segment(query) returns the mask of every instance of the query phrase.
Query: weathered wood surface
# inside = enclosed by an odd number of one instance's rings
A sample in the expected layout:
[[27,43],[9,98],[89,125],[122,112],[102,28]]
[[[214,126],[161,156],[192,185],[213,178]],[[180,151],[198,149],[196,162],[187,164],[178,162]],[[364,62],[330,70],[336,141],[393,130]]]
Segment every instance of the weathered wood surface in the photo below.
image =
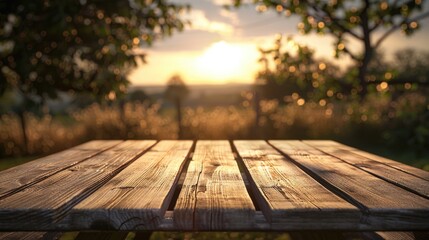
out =
[[189,230],[228,230],[232,229],[236,230],[252,228],[255,224],[255,208],[249,195],[248,194],[239,169],[234,157],[231,147],[228,141],[198,141],[196,147],[192,160],[189,165],[185,180],[174,210],[174,222],[178,229]]
[[380,237],[380,240],[425,240],[429,239],[429,232],[419,231],[415,232],[376,232],[374,233]]
[[44,235],[47,233],[45,232],[0,232],[0,240],[44,240]]
[[360,218],[360,211],[354,206],[332,193],[296,166],[275,150],[264,141],[233,141],[236,147],[239,155],[244,163],[248,172],[250,181],[256,200],[270,223],[273,229],[319,229],[328,228],[332,229],[341,228],[357,228]]
[[[364,156],[358,154],[352,150],[347,150],[337,147],[335,143],[329,144],[331,142],[311,141],[305,141],[303,142],[321,151],[326,153],[363,170],[385,180],[402,187],[419,195],[424,197],[429,198],[429,181],[416,176],[407,172],[402,171],[397,168],[390,166],[389,163],[376,161]],[[399,166],[399,163],[394,165]]]
[[[118,231],[184,230],[195,231],[263,230],[274,231],[337,230],[368,231],[429,230],[429,173],[331,141],[235,141],[231,144],[227,141],[173,141],[93,141],[0,173],[0,231],[95,231]],[[105,235],[87,232],[79,237],[105,237]],[[13,234],[1,233],[0,240]],[[119,237],[125,237],[125,232],[118,232]]]
[[125,167],[130,162],[134,160],[148,148],[153,145],[156,141],[126,141],[85,161],[79,163],[73,166],[55,174],[44,180],[6,198],[0,200],[0,229],[21,230],[53,230],[59,228],[58,221],[62,219],[73,206],[84,199]]
[[364,215],[361,220],[362,225],[361,229],[380,229],[393,230],[410,229],[417,230],[429,229],[429,200],[396,186],[362,170],[324,153],[310,146],[299,141],[270,141],[270,143],[307,170],[310,174],[336,193],[351,202],[360,207]]
[[181,170],[190,151],[192,145],[192,141],[161,141],[149,151],[135,161],[93,194],[74,207],[71,211],[70,216],[63,224],[77,227],[81,229],[128,230],[140,230],[156,228],[161,222],[173,195]]
[[12,194],[18,192],[31,185],[41,181],[56,173],[57,173],[89,158],[99,153],[120,143],[122,141],[117,141],[113,140],[109,141],[99,141],[92,141],[58,153],[50,155],[49,156],[14,167],[1,172],[0,177],[0,199]]
[[399,170],[429,181],[429,172],[408,165],[376,155],[358,149],[339,143],[334,141],[324,140],[310,140],[311,144],[314,144],[320,147],[333,147],[339,150],[345,150],[353,153],[367,158],[384,164],[387,166],[398,169]]

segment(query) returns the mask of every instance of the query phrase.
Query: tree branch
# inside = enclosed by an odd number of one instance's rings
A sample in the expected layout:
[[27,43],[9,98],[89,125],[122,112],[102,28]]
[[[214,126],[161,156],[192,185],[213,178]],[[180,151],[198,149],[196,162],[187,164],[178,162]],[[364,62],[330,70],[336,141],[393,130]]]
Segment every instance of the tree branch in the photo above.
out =
[[[375,30],[385,22],[381,17],[378,22],[377,20],[377,22],[373,25],[375,26],[370,27],[370,32],[374,31]],[[398,7],[399,0],[396,0],[392,3],[390,8],[393,8],[394,9]],[[392,19],[392,16],[390,16],[390,20],[389,21],[393,20]],[[403,2],[402,4],[404,4]]]
[[347,53],[352,59],[358,62],[362,61],[362,59],[359,59],[356,55],[349,51],[347,47],[344,47],[343,52]]
[[[309,2],[309,6],[314,10],[317,15],[313,16],[314,17],[319,19],[323,21],[326,21],[326,18],[333,24],[345,33],[347,33],[356,38],[360,40],[362,40],[362,37],[357,34],[346,27],[340,23],[340,19],[335,18],[328,12],[324,11],[316,6],[317,5],[311,4]],[[318,14],[323,13],[323,16],[322,16]]]
[[401,27],[401,25],[405,24],[409,24],[411,22],[416,21],[429,17],[429,12],[426,12],[414,18],[410,19],[406,19],[400,23],[395,25],[394,25],[378,39],[374,46],[374,49],[378,48],[385,39]]

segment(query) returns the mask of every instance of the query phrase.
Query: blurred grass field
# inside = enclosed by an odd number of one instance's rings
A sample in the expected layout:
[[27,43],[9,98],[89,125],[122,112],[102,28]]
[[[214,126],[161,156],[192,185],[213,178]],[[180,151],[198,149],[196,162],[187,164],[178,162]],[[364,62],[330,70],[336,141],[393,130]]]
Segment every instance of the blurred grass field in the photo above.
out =
[[[218,107],[185,107],[183,111],[183,130],[185,139],[330,139],[420,168],[429,170],[429,152],[418,145],[419,133],[414,129],[404,129],[390,118],[386,111],[392,108],[387,101],[375,100],[366,104],[356,105],[337,103],[321,104],[310,102],[303,105],[293,104],[281,104],[276,101],[261,101],[259,119],[257,124],[251,98],[244,98],[240,105],[234,105]],[[0,171],[24,163],[33,159],[66,149],[93,139],[177,139],[178,126],[174,120],[175,111],[169,108],[162,108],[160,103],[149,105],[145,103],[126,103],[122,110],[116,105],[102,105],[93,103],[86,108],[70,111],[66,114],[37,116],[30,113],[26,113],[28,144],[26,148],[24,144],[18,116],[13,114],[4,114],[0,116]],[[415,111],[412,104],[406,104],[404,108],[411,112]],[[406,101],[421,101],[414,97]],[[407,115],[407,119],[413,118]]]

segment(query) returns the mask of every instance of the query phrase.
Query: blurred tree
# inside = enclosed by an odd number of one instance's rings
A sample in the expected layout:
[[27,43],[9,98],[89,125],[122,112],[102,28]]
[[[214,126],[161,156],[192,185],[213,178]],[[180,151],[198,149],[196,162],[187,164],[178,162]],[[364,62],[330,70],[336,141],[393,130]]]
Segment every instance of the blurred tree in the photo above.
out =
[[[369,91],[376,91],[390,94],[393,101],[408,91],[415,91],[424,92],[429,85],[429,70],[427,66],[429,65],[429,53],[420,51],[413,49],[405,49],[395,52],[395,56],[393,61],[387,61],[382,52],[378,51],[374,52],[374,57],[368,65],[368,75],[367,77],[369,80],[368,84],[373,85],[373,87],[368,87]],[[349,73],[348,78],[352,78]]]
[[183,101],[187,98],[189,94],[189,90],[185,83],[179,75],[175,75],[170,78],[170,79],[167,84],[167,87],[164,93],[164,97],[175,105],[176,109],[177,116],[178,130],[178,138],[181,139],[183,138],[182,113],[181,115],[182,109],[182,105]]
[[[356,63],[358,69],[359,93],[362,99],[366,97],[368,81],[367,77],[368,67],[376,49],[391,35],[398,30],[402,30],[406,35],[410,35],[416,31],[420,26],[419,21],[424,18],[429,16],[429,11],[416,15],[417,11],[422,11],[422,0],[387,0],[375,1],[365,0],[361,1],[349,0],[344,0],[322,1],[318,0],[298,1],[260,0],[253,0],[257,10],[263,12],[271,8],[278,12],[287,15],[296,14],[301,17],[301,21],[298,26],[300,32],[306,34],[312,32],[316,32],[322,34],[327,33],[335,38],[335,56],[337,57],[343,54],[350,56]],[[353,51],[351,44],[356,41],[360,42],[362,46],[361,52]],[[233,0],[235,7],[242,5],[243,0]]]
[[61,1],[29,1],[1,1],[0,6],[0,40],[2,48],[0,47],[2,75],[1,88],[2,92],[8,87],[12,87],[25,94],[35,94],[41,97],[56,97],[57,90],[68,91],[86,91],[102,97],[111,98],[111,92],[119,93],[124,91],[127,81],[124,76],[131,67],[135,66],[134,56],[144,57],[144,53],[138,50],[139,45],[150,44],[153,40],[166,35],[170,35],[175,30],[183,30],[183,24],[177,16],[184,6],[172,4],[162,0],[154,1],[111,1],[107,2],[98,0],[75,1],[71,0]]
[[[280,35],[278,35],[272,48],[268,49],[259,49],[262,57],[258,60],[263,66],[263,70],[258,73],[256,82],[254,86],[254,102],[255,120],[253,133],[256,138],[266,137],[267,129],[262,130],[260,127],[260,118],[263,117],[260,108],[260,100],[267,99],[276,99],[278,104],[290,103],[294,103],[301,106],[310,100],[319,103],[322,107],[329,103],[330,99],[337,98],[343,98],[345,93],[350,92],[350,85],[342,80],[341,72],[338,67],[324,60],[319,60],[314,57],[314,51],[306,46],[296,43],[290,36],[286,40]],[[268,116],[264,119],[270,119]]]
[[58,91],[67,91],[71,93],[82,92],[87,92],[100,99],[112,100],[125,91],[128,82],[125,76],[130,69],[136,65],[135,58],[144,58],[144,54],[138,47],[145,44],[149,45],[157,39],[183,29],[184,24],[177,15],[189,6],[178,4],[173,4],[165,0],[146,1],[142,0],[123,0],[113,1],[91,0],[65,0],[61,1],[43,0],[39,1],[24,0],[20,1],[0,1],[0,97],[6,89],[13,89],[23,96],[24,102],[35,101],[41,103],[48,98],[56,98]]
[[[348,84],[340,80],[341,78],[341,72],[338,67],[326,61],[314,58],[314,51],[306,46],[296,43],[293,39],[288,37],[285,42],[280,34],[275,41],[273,49],[260,49],[261,57],[259,61],[264,65],[264,69],[258,73],[255,87],[261,99],[277,99],[280,103],[284,101],[288,102],[301,100],[325,101],[329,98],[337,96],[334,94],[345,92]],[[274,65],[274,69],[269,67]]]
[[[395,52],[395,58],[394,67],[397,71],[397,75],[396,80],[403,84],[410,84],[414,83],[418,85],[429,85],[429,52],[420,52],[414,49],[406,49]],[[410,87],[412,86],[406,85]]]
[[131,102],[137,102],[144,103],[146,101],[150,101],[150,97],[142,90],[140,89],[136,89],[138,90],[131,91],[128,95],[126,99]]

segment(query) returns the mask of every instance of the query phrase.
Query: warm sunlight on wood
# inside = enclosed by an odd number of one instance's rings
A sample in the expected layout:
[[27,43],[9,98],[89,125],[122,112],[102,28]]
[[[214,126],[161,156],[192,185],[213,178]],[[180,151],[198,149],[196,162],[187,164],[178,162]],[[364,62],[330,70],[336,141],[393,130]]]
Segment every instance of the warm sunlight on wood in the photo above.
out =
[[243,61],[246,57],[246,53],[245,48],[239,45],[235,45],[228,43],[224,41],[218,41],[220,42],[213,43],[201,56],[196,59],[195,65],[199,75],[205,76],[206,80],[225,81],[233,80],[234,78],[238,78],[243,75],[242,72],[246,69],[243,69]]

